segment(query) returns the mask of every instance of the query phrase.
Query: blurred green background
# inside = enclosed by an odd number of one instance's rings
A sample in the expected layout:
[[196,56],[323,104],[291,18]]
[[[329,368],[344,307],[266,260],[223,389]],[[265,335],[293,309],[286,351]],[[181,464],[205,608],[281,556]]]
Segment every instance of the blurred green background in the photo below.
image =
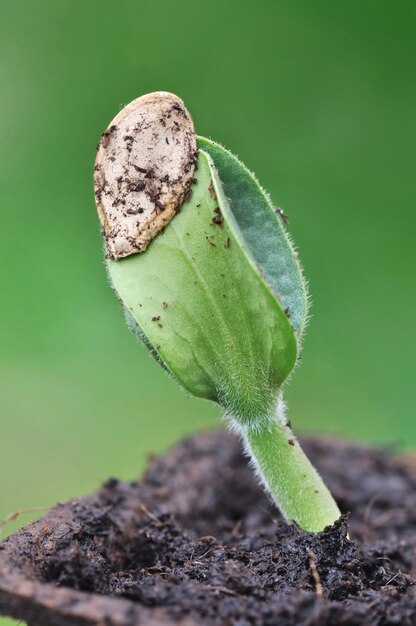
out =
[[[184,434],[218,423],[219,411],[210,404],[186,398],[128,333],[118,304],[105,276],[101,241],[92,190],[92,168],[98,137],[123,104],[148,91],[169,89],[182,97],[192,114],[198,132],[222,142],[244,160],[290,217],[290,228],[302,257],[314,302],[302,362],[288,389],[290,416],[297,430],[328,431],[351,437],[416,448],[416,425],[412,409],[414,388],[416,187],[415,182],[416,109],[415,62],[416,4],[410,1],[257,0],[117,0],[0,0],[0,287],[0,519],[15,509],[49,504],[91,491],[110,475],[131,479],[143,470],[147,453],[161,451]],[[7,533],[29,519],[30,515],[7,527]]]

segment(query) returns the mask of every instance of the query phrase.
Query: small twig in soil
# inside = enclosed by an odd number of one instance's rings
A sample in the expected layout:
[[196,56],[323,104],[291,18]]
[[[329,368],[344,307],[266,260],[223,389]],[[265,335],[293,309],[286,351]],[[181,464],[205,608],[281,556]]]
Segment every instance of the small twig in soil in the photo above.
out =
[[198,541],[212,541],[216,542],[217,541],[216,537],[215,537],[211,535],[206,535],[199,537],[195,540]]
[[232,529],[231,534],[232,537],[235,537],[239,532],[241,528],[242,524],[242,520],[240,518],[235,524]]
[[41,512],[49,510],[53,507],[50,506],[45,506],[41,507],[35,507],[23,509],[20,509],[14,512],[7,515],[0,523],[0,536],[3,531],[5,526],[9,523],[17,519],[20,515],[36,512]]
[[383,526],[387,524],[396,517],[404,516],[408,513],[405,508],[395,508],[397,509],[390,510],[385,512],[380,515],[373,521],[372,525],[376,528]]
[[402,575],[402,573],[399,569],[399,572],[398,572],[386,582],[383,586],[383,587],[387,587],[389,585],[400,575]]
[[364,512],[363,519],[363,521],[367,524],[370,518],[371,511],[376,501],[383,495],[382,492],[378,492],[373,495],[368,503]]
[[149,510],[145,504],[140,502],[138,505],[138,507],[145,515],[159,526],[163,525],[161,521]]
[[223,593],[234,596],[240,595],[236,592],[223,586],[217,585],[205,585],[203,586],[211,590],[223,592]]
[[199,560],[207,556],[216,549],[214,548],[216,547],[212,547],[202,554],[203,555],[198,556],[198,561],[195,561],[195,563],[199,563]]
[[317,597],[322,598],[323,596],[323,590],[319,573],[317,568],[315,558],[315,554],[310,550],[308,551],[309,563],[310,569],[314,580],[316,593]]
[[388,557],[384,556],[380,556],[382,557],[378,557],[375,559],[376,561],[381,560],[385,560],[391,562],[392,562],[392,559]]

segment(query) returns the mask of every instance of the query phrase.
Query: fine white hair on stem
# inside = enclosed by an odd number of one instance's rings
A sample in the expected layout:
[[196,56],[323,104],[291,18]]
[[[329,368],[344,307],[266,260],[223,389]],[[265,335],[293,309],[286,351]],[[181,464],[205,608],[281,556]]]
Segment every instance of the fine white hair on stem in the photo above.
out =
[[[250,426],[244,426],[238,421],[230,415],[225,414],[224,418],[227,422],[229,430],[240,438],[242,445],[244,454],[248,460],[249,466],[253,472],[257,481],[263,488],[267,496],[272,504],[277,505],[280,510],[280,503],[276,501],[276,496],[273,494],[256,457],[252,450],[246,435],[247,431]],[[286,415],[287,405],[280,394],[280,396],[277,401],[276,407],[274,415],[272,414],[269,423],[265,428],[271,431],[273,421],[277,421],[282,426],[290,429],[290,439],[295,442],[296,438],[291,430]],[[254,430],[259,432],[262,427],[254,427]]]

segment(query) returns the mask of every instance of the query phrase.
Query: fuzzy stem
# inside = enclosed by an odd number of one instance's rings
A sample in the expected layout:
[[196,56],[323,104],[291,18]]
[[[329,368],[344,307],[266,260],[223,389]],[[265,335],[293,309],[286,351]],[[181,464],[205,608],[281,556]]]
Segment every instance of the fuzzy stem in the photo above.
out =
[[316,532],[322,531],[326,526],[331,525],[338,519],[341,514],[335,501],[321,478],[304,453],[286,421],[282,419],[276,419],[258,429],[248,427],[240,428],[246,447],[247,451],[253,462],[258,474],[267,490],[285,518],[290,521],[294,521],[299,527],[307,531]]

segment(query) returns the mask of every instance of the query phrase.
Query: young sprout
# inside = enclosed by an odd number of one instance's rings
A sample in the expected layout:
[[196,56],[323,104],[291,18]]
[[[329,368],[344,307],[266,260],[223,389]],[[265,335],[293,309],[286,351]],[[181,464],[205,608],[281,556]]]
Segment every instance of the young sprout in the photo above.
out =
[[101,137],[95,167],[96,201],[105,239],[108,274],[125,310],[128,323],[170,375],[190,394],[216,402],[222,406],[231,428],[239,433],[258,476],[286,519],[309,531],[320,531],[339,517],[340,512],[328,489],[303,452],[285,416],[282,394],[284,386],[296,364],[307,317],[307,290],[297,255],[286,232],[280,212],[276,213],[270,200],[253,175],[235,156],[213,141],[195,135],[192,119],[181,100],[173,94],[157,92],[136,99],[119,113]]

